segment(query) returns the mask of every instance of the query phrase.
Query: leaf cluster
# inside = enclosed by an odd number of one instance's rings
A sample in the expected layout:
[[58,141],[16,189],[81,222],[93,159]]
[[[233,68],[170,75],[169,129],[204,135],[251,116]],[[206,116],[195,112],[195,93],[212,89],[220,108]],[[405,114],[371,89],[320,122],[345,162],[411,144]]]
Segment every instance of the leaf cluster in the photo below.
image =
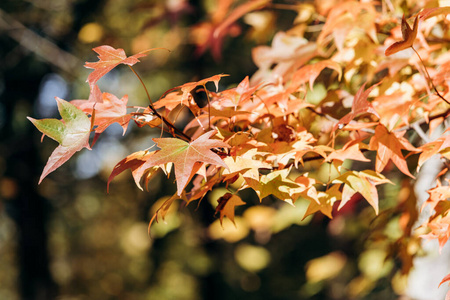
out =
[[[51,155],[40,180],[56,169],[82,148],[89,148],[90,131],[96,132],[93,143],[104,130],[113,123],[119,123],[126,133],[130,121],[141,127],[148,126],[161,129],[171,136],[153,139],[159,150],[144,149],[129,155],[115,166],[108,181],[108,186],[117,175],[130,168],[138,188],[143,181],[146,187],[158,171],[175,174],[177,192],[160,206],[152,221],[165,216],[175,200],[190,202],[203,199],[208,192],[218,187],[226,187],[227,193],[219,198],[216,210],[221,222],[225,216],[234,223],[236,206],[247,204],[240,196],[244,190],[252,190],[261,202],[269,196],[294,205],[299,201],[308,201],[305,217],[320,212],[331,219],[355,199],[364,199],[378,216],[380,209],[379,189],[394,182],[414,179],[423,164],[436,154],[443,160],[442,169],[436,179],[437,187],[429,189],[430,198],[425,203],[435,212],[422,226],[424,238],[438,239],[442,248],[450,235],[450,189],[447,181],[443,179],[447,173],[450,144],[446,120],[450,112],[448,97],[449,88],[447,77],[450,64],[450,58],[447,54],[449,25],[445,17],[449,12],[447,8],[426,8],[411,17],[411,25],[405,15],[400,19],[393,11],[388,13],[374,2],[342,1],[331,7],[316,3],[308,17],[301,15],[303,6],[292,6],[300,17],[289,31],[276,33],[270,46],[256,46],[252,52],[258,71],[232,87],[219,91],[219,83],[224,74],[219,74],[200,80],[186,83],[168,90],[154,103],[150,98],[148,107],[129,107],[127,95],[121,99],[98,88],[96,82],[118,65],[128,65],[141,82],[145,85],[132,67],[155,48],[128,57],[123,50],[107,46],[93,48],[99,55],[99,61],[86,63],[85,67],[93,69],[87,80],[91,92],[88,100],[56,101],[63,120],[31,120],[40,131],[60,144]],[[253,11],[276,7],[269,1],[250,1],[237,7],[225,17],[218,18],[198,51],[203,54],[209,47],[215,57],[220,57],[221,41],[230,33],[234,23],[243,16]],[[401,217],[405,219],[400,240],[407,247],[405,239],[414,236],[410,229],[416,218],[406,210]],[[183,129],[174,125],[181,110],[188,110],[193,117]],[[327,166],[338,171],[319,177],[313,171],[316,166]],[[446,131],[438,139],[432,140],[424,129]],[[433,38],[433,27],[443,34],[439,39]],[[321,27],[320,33],[308,34],[317,24]],[[214,83],[215,89],[207,89],[207,83]]]

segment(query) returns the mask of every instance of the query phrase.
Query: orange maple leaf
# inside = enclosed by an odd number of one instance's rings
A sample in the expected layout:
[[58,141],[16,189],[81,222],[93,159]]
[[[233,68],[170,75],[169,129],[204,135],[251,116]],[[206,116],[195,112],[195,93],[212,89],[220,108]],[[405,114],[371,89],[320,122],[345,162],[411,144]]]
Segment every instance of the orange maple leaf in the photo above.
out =
[[374,209],[376,214],[378,215],[379,208],[378,207],[378,195],[376,185],[387,183],[393,183],[381,175],[369,170],[359,172],[355,171],[349,171],[343,174],[337,178],[333,180],[333,183],[340,183],[344,184],[342,192],[342,200],[338,208],[339,211],[352,197],[357,192],[361,194]]
[[369,162],[370,160],[363,155],[360,149],[360,146],[367,146],[355,140],[351,140],[351,141],[346,144],[345,144],[343,148],[332,152],[327,156],[325,161],[329,162],[335,160],[341,161],[342,162],[347,159],[356,160],[365,162]]
[[413,151],[418,151],[405,140],[400,138],[403,133],[397,133],[389,132],[385,126],[379,123],[375,130],[375,135],[371,139],[369,145],[369,150],[377,150],[376,162],[375,166],[376,172],[381,173],[387,164],[390,160],[398,167],[401,172],[413,178],[415,178],[410,172],[407,165],[406,161],[401,151],[403,149]]
[[180,195],[191,177],[192,174],[195,169],[194,166],[197,162],[207,163],[228,168],[222,159],[217,154],[210,150],[212,148],[229,148],[228,144],[220,140],[213,140],[209,138],[218,132],[213,130],[204,134],[195,140],[189,143],[183,140],[176,138],[154,138],[153,141],[156,142],[160,150],[150,157],[141,168],[149,168],[155,166],[162,165],[171,162],[174,164],[177,187],[177,195]]
[[[218,83],[221,78],[229,75],[226,74],[219,74],[194,82],[189,82],[179,86],[170,89],[166,91],[154,105],[156,109],[163,107],[170,110],[181,104],[189,106],[188,100],[191,95],[191,93],[195,88],[199,86],[203,86],[209,82],[214,82],[217,92],[218,88]],[[177,90],[181,90],[181,95],[180,93],[176,93],[173,91],[179,91]]]
[[437,186],[434,188],[428,190],[427,192],[430,196],[429,197],[423,204],[421,210],[422,210],[428,205],[430,205],[430,209],[431,211],[435,210],[436,206],[442,201],[447,202],[448,199],[450,199],[450,188],[447,184],[443,186],[441,182],[437,179]]
[[331,60],[324,60],[318,62],[314,64],[306,65],[296,71],[293,75],[292,79],[291,86],[289,86],[288,91],[291,92],[297,90],[300,85],[309,81],[309,85],[311,90],[313,89],[314,82],[321,72],[326,68],[332,69],[339,73],[339,81],[342,76],[342,69],[340,65],[336,62]]
[[112,180],[118,175],[127,169],[131,169],[133,177],[138,188],[142,190],[142,188],[140,185],[140,180],[145,172],[153,172],[153,173],[159,169],[158,167],[154,167],[150,170],[147,168],[143,169],[142,166],[155,152],[141,151],[132,153],[118,163],[116,165],[110,175],[107,182],[107,190],[109,193],[109,186]]
[[445,217],[439,216],[434,219],[434,220],[424,225],[427,226],[431,231],[427,234],[419,236],[426,239],[438,239],[439,245],[439,250],[441,251],[443,247],[447,242],[449,238],[450,234],[450,215],[443,216]]
[[92,88],[101,77],[102,77],[118,65],[121,64],[125,64],[131,66],[139,62],[138,58],[146,56],[148,52],[158,49],[164,49],[162,48],[154,48],[143,51],[132,56],[127,57],[124,50],[120,48],[116,49],[112,47],[107,45],[103,45],[92,49],[100,55],[98,55],[99,61],[97,62],[86,62],[84,67],[94,69],[94,71],[88,76],[87,81]]
[[367,101],[369,95],[373,88],[380,84],[380,82],[370,87],[366,90],[364,90],[366,83],[364,83],[355,95],[351,111],[346,115],[340,119],[338,123],[333,126],[333,133],[338,128],[343,128],[344,125],[346,125],[356,117],[362,114],[367,113],[371,113],[379,118],[379,115],[373,107],[371,103]]
[[215,213],[216,215],[219,211],[220,213],[220,222],[222,225],[223,219],[224,215],[225,216],[229,219],[236,225],[234,220],[235,214],[235,207],[238,206],[247,204],[237,195],[232,195],[231,193],[227,193],[221,197],[217,200],[218,202]]
[[321,191],[317,193],[317,198],[312,199],[304,195],[302,196],[311,201],[304,215],[302,221],[308,216],[318,211],[322,212],[323,214],[327,216],[331,219],[333,218],[332,216],[333,206],[335,202],[341,200],[343,194],[339,190],[340,185],[333,185],[328,189],[324,192]]
[[385,56],[389,56],[407,48],[412,47],[417,35],[418,27],[418,22],[419,16],[416,16],[414,23],[413,28],[410,27],[406,20],[404,14],[402,18],[401,28],[403,40],[401,41],[396,42],[390,46],[385,50]]
[[118,123],[123,129],[123,135],[126,131],[129,123],[131,119],[132,115],[127,113],[127,108],[128,96],[126,95],[120,99],[114,95],[109,93],[102,93],[96,84],[91,90],[90,96],[88,100],[72,100],[71,103],[88,114],[94,114],[95,110],[94,126],[97,126],[94,131],[97,133],[101,133],[109,126],[114,123]]

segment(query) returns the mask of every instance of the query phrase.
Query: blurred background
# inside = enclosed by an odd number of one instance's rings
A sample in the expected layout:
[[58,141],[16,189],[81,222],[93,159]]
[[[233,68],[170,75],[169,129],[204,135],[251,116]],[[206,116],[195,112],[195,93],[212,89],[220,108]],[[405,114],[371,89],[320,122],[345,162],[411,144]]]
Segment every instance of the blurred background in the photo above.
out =
[[[261,205],[252,191],[241,194],[247,205],[236,208],[236,227],[227,219],[222,226],[214,214],[216,201],[224,193],[219,188],[199,204],[179,205],[163,222],[153,225],[151,239],[147,234],[148,222],[165,197],[175,190],[173,179],[160,176],[152,180],[145,193],[136,188],[129,171],[115,178],[107,194],[106,182],[114,165],[130,153],[149,147],[159,132],[131,126],[123,137],[120,125],[113,125],[102,135],[92,151],[83,150],[38,185],[39,176],[56,143],[46,138],[41,144],[41,135],[26,118],[59,118],[54,96],[68,100],[89,98],[89,87],[85,81],[90,70],[83,68],[85,61],[97,61],[93,48],[105,44],[124,49],[130,55],[152,47],[164,47],[172,51],[153,51],[136,66],[154,100],[171,87],[221,73],[231,74],[220,81],[222,88],[237,83],[257,69],[250,56],[253,46],[269,44],[275,32],[289,29],[298,13],[288,7],[304,1],[285,1],[276,9],[252,12],[234,24],[219,44],[208,44],[207,38],[212,28],[223,20],[236,1],[194,0],[151,1],[146,0],[1,0],[0,8],[0,299],[53,299],[68,300],[99,299],[397,299],[407,281],[400,268],[409,257],[398,258],[392,255],[399,233],[394,199],[402,185],[389,187],[383,209],[387,214],[374,220],[373,210],[365,205],[348,205],[332,221],[318,214],[302,221],[307,203],[298,202],[296,208],[268,197]],[[118,67],[99,82],[100,88],[117,96],[129,95],[129,105],[146,105],[145,91],[127,67]]]

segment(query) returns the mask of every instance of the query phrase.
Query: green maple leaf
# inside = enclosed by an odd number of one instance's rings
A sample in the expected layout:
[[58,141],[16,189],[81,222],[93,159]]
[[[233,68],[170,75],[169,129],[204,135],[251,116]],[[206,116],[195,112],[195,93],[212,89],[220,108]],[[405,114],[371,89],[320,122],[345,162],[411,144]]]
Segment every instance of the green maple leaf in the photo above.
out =
[[177,195],[180,195],[190,179],[196,162],[203,162],[228,168],[224,162],[217,154],[210,150],[212,148],[227,148],[230,146],[223,141],[210,139],[217,131],[213,130],[204,134],[195,140],[189,143],[180,139],[174,138],[153,138],[160,150],[153,154],[141,168],[148,168],[155,166],[162,165],[171,162],[174,164],[177,187]]
[[91,122],[89,118],[84,112],[68,102],[57,97],[56,98],[58,109],[62,117],[62,121],[57,119],[47,119],[37,120],[30,117],[27,117],[36,127],[39,131],[58,142],[60,144],[53,152],[50,156],[40,178],[39,185],[45,177],[63,164],[78,151],[84,148],[88,148],[90,151],[89,141],[89,137],[91,129]]

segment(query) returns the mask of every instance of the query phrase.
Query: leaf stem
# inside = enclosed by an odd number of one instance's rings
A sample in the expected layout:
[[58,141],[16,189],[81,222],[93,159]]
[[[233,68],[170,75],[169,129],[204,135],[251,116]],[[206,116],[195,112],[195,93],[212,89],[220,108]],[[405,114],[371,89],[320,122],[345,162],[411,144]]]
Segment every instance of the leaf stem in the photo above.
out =
[[143,81],[136,71],[131,67],[133,66],[129,66],[132,71],[136,76],[139,80],[144,88],[145,91],[148,99],[150,103],[149,106],[155,116],[162,120],[171,130],[169,130],[171,134],[175,137],[178,135],[180,137],[184,139],[189,142],[191,142],[191,138],[182,131],[176,127],[168,120],[165,117],[158,113],[159,112],[155,109],[152,101],[148,91]]
[[148,99],[150,103],[150,107],[151,105],[153,108],[153,103],[150,96],[145,84],[144,83],[140,76],[138,74],[133,68],[134,67],[130,66],[129,67],[131,70],[136,76],[141,83],[146,93]]
[[431,84],[433,88],[436,92],[438,96],[448,104],[450,104],[450,102],[441,95],[436,87],[433,82],[422,59],[421,58],[421,57],[412,45],[411,47],[416,54],[419,58],[423,66],[428,80]]

